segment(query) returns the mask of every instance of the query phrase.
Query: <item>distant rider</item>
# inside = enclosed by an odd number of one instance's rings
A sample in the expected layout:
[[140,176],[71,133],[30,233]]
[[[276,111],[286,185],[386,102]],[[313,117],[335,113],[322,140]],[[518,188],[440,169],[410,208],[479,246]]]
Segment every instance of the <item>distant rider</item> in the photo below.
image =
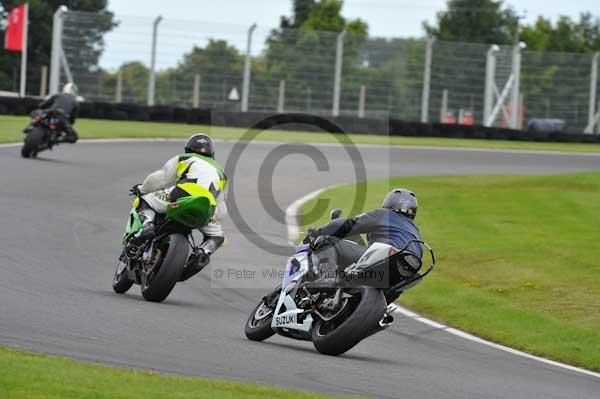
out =
[[[319,259],[319,264],[337,265],[337,270],[342,271],[351,264],[357,262],[368,248],[346,238],[362,234],[366,234],[369,246],[376,242],[388,244],[401,250],[412,240],[420,240],[420,231],[414,223],[418,207],[417,197],[412,191],[402,188],[396,188],[387,194],[381,208],[364,213],[355,217],[336,219],[326,225],[319,228],[309,230],[306,242],[311,242]],[[421,245],[414,243],[409,246],[408,250],[421,258],[422,254]]]
[[[77,131],[73,128],[79,109],[79,105],[77,101],[78,89],[74,83],[68,83],[64,85],[62,93],[54,95],[42,102],[39,107],[44,111],[50,111],[54,117],[59,120],[59,129],[66,133],[64,137],[60,138],[58,142],[75,143],[79,137]],[[31,126],[25,130],[26,133],[31,130]]]
[[137,185],[132,188],[132,193],[140,195],[142,200],[138,209],[143,228],[138,234],[131,239],[131,244],[139,245],[156,235],[154,222],[156,213],[162,214],[166,213],[167,206],[179,198],[191,196],[199,196],[208,197],[214,205],[214,213],[208,224],[200,230],[204,236],[204,240],[200,247],[208,257],[224,243],[223,231],[219,220],[227,214],[225,202],[227,186],[227,179],[223,169],[214,158],[215,150],[215,144],[210,136],[203,134],[197,134],[190,137],[185,146],[185,154],[175,156],[167,161],[162,168],[148,175],[142,185]]

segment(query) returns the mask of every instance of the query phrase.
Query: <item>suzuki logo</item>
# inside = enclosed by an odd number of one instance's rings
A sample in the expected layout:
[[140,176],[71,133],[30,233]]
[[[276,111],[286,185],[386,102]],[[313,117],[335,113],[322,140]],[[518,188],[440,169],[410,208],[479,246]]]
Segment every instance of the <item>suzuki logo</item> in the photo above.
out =
[[294,313],[293,315],[289,315],[281,316],[275,318],[275,323],[276,325],[295,324],[296,322],[296,316]]

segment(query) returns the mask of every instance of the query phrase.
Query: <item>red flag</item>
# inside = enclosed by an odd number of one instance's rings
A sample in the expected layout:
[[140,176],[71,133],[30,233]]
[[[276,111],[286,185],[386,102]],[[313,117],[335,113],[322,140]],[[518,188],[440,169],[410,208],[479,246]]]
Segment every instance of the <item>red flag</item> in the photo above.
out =
[[5,48],[6,50],[22,52],[23,48],[24,35],[26,20],[25,22],[26,4],[22,4],[11,11],[8,17],[5,33]]

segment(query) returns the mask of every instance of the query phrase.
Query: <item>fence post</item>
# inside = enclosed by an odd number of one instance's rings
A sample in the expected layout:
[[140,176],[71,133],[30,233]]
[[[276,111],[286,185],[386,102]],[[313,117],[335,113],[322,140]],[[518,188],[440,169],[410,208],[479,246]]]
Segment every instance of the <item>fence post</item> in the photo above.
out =
[[122,71],[121,69],[118,71],[116,84],[115,99],[115,103],[122,103]]
[[433,46],[436,40],[434,37],[428,39],[426,46],[426,51],[424,71],[423,86],[422,96],[421,113],[421,122],[425,124],[428,120],[429,112],[430,85],[431,79],[431,72],[432,56]]
[[366,86],[361,84],[359,97],[358,112],[358,117],[360,118],[364,118],[365,114],[366,93]]
[[192,106],[194,108],[199,108],[200,100],[200,90],[201,78],[200,74],[195,74],[194,79],[193,93]]
[[251,49],[252,37],[253,33],[257,26],[255,22],[249,29],[247,35],[247,44],[243,75],[243,86],[242,90],[241,111],[246,113],[248,110],[248,102],[250,85],[251,63]]
[[148,84],[147,101],[147,106],[153,106],[155,101],[155,74],[156,54],[157,38],[157,34],[158,26],[162,19],[162,16],[159,16],[154,20],[153,25],[152,42],[150,67]]
[[492,45],[487,52],[486,61],[485,89],[484,96],[483,124],[486,126],[491,126],[489,119],[493,108],[494,98],[495,75],[496,65],[496,56],[500,49],[498,45]]
[[336,46],[336,56],[335,63],[334,84],[333,101],[332,110],[332,116],[336,117],[339,115],[339,111],[341,91],[341,76],[342,74],[344,38],[346,31],[344,30],[338,34]]
[[50,77],[49,94],[55,94],[59,92],[60,76],[60,67],[62,47],[63,19],[64,13],[68,11],[67,6],[60,6],[54,14],[53,19],[52,45],[51,52]]
[[521,50],[526,47],[525,42],[520,42],[515,45],[513,50],[512,65],[513,84],[512,89],[511,103],[510,124],[511,129],[519,129],[520,87],[521,54]]
[[590,134],[594,133],[594,127],[596,119],[596,97],[598,70],[598,62],[600,58],[600,52],[596,52],[592,59],[590,82],[589,106],[588,115],[588,124],[584,132]]
[[277,106],[277,111],[278,113],[282,113],[284,112],[285,98],[285,80],[280,80],[279,87],[278,97]]
[[46,65],[42,65],[41,69],[40,84],[40,97],[45,97],[47,92],[48,80],[48,68]]
[[447,114],[448,106],[448,90],[444,88],[442,96],[442,102],[440,110],[440,123],[444,123]]

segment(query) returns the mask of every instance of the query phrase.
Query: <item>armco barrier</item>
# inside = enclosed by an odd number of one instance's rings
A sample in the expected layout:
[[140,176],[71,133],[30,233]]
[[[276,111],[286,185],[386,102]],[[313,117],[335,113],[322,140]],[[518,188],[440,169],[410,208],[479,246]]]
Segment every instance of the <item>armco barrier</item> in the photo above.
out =
[[[336,118],[326,117],[347,132],[378,135],[460,138],[474,138],[479,139],[560,142],[600,143],[600,135],[556,132],[521,131],[502,128],[448,124],[409,122],[393,119],[388,121],[382,120],[341,116]],[[275,114],[272,113],[252,112],[245,113],[230,111],[212,112],[208,109],[192,109],[160,105],[151,107],[129,104],[119,104],[95,102],[82,102],[80,108],[79,117],[86,118],[120,120],[165,122],[238,127],[247,128],[259,121]],[[0,97],[0,114],[11,115],[27,115],[38,106],[40,100],[31,98]],[[283,114],[277,120],[286,124],[277,124],[276,129],[290,130],[321,131],[318,127],[303,123],[293,123],[288,114]],[[272,126],[259,126],[266,129]]]

